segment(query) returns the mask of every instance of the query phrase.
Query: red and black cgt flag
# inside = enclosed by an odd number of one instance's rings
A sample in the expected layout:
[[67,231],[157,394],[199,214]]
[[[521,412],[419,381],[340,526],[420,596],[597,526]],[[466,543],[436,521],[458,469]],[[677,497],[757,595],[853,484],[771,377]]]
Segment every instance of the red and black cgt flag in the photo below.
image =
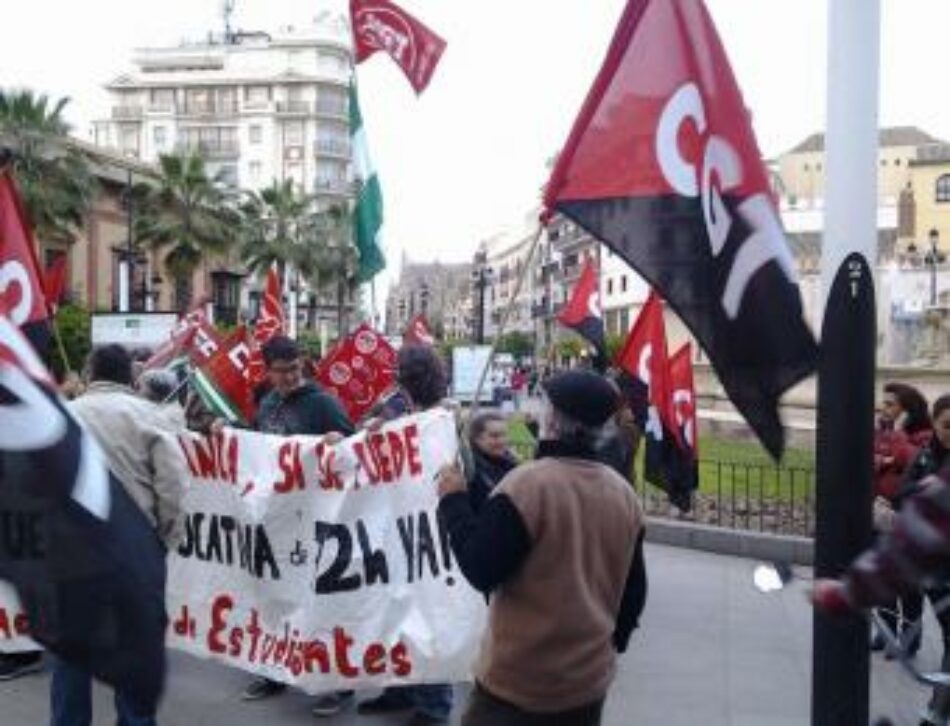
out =
[[36,256],[36,249],[11,170],[0,171],[0,307],[17,326],[21,328],[35,348],[42,354],[46,351],[50,339],[49,316],[42,275]]
[[667,491],[671,502],[684,511],[688,511],[692,503],[692,494],[699,486],[697,425],[691,354],[692,346],[687,343],[669,359],[667,380],[669,388],[669,410],[677,436],[665,436],[660,440],[653,436],[647,436],[645,456],[645,478]]
[[705,349],[730,398],[774,457],[782,455],[784,436],[777,405],[782,393],[816,368],[817,345],[805,322],[793,265],[745,107],[722,46],[706,8],[700,0],[629,0],[602,68],[577,119],[546,188],[546,213],[563,213],[614,250],[660,291]]
[[588,259],[573,293],[571,300],[558,315],[558,322],[574,330],[594,346],[601,361],[606,361],[605,335],[597,276],[592,261]]
[[165,550],[148,520],[108,469],[105,457],[90,435],[83,430],[59,398],[54,383],[26,339],[7,316],[0,314],[0,531],[0,577],[14,585],[27,614],[31,637],[50,652],[122,691],[136,713],[154,713],[163,688],[165,667]]
[[662,303],[658,295],[652,291],[614,364],[633,379],[636,401],[632,402],[634,415],[644,433],[645,443],[644,478],[649,482],[665,490],[671,502],[684,511],[688,511],[691,505],[691,497],[678,486],[680,476],[674,468],[684,447],[675,415],[670,363],[668,354]]

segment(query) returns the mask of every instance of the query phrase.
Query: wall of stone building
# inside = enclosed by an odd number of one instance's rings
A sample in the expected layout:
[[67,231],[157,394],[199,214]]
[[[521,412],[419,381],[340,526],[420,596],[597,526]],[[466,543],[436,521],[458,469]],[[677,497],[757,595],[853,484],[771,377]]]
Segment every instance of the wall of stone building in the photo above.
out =
[[929,249],[928,235],[931,229],[937,229],[940,235],[940,249],[950,253],[950,201],[937,202],[935,190],[937,179],[950,173],[950,161],[942,163],[921,165],[912,167],[911,180],[916,210],[916,238],[914,242],[922,253]]

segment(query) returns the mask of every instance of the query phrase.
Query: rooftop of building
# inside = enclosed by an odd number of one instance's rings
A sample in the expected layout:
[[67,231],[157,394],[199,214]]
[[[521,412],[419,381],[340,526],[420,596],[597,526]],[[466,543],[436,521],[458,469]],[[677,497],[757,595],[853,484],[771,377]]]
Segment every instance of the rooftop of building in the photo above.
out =
[[[947,143],[914,126],[893,126],[879,129],[879,148],[906,147],[910,146],[917,147],[927,145]],[[825,133],[818,132],[809,136],[790,150],[787,154],[824,152],[825,148]]]

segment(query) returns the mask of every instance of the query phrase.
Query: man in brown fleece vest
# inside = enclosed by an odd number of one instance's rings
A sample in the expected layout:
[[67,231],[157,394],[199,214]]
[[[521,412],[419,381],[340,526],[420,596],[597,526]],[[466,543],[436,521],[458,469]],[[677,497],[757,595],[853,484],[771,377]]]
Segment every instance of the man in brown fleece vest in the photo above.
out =
[[476,671],[476,684],[463,719],[463,726],[517,726],[521,724],[571,726],[599,725],[604,701],[614,675],[616,652],[624,652],[646,598],[646,577],[642,554],[643,520],[640,505],[627,481],[597,459],[596,445],[618,402],[617,390],[605,379],[589,371],[571,371],[545,382],[538,459],[512,471],[498,485],[477,516],[472,510],[461,473],[454,465],[441,471],[439,513],[449,532],[452,549],[468,582],[490,597],[490,619]]

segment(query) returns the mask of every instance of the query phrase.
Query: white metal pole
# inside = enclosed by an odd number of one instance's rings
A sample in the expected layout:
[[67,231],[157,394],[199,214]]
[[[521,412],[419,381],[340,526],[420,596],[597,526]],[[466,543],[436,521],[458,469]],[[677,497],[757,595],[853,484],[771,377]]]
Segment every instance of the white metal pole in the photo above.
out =
[[880,0],[828,0],[828,76],[827,99],[825,226],[822,253],[822,309],[825,304],[836,273],[846,256],[852,252],[862,253],[873,271],[877,256],[877,179]]
[[126,313],[130,311],[130,290],[131,286],[130,273],[130,266],[128,260],[124,259],[119,262],[119,312]]

